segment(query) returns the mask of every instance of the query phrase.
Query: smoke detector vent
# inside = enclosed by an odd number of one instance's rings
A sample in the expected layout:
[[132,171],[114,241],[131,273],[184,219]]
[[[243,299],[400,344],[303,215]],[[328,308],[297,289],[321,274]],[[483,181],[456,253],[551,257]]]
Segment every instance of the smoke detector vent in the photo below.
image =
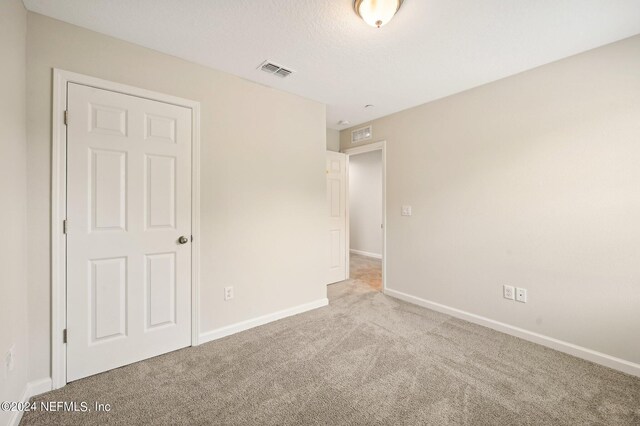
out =
[[363,127],[352,131],[351,134],[351,143],[357,143],[372,139],[372,127],[370,124],[369,126]]
[[286,68],[282,66],[269,61],[264,61],[259,67],[259,69],[267,73],[278,76],[278,77],[283,78],[287,77],[293,73],[294,71]]

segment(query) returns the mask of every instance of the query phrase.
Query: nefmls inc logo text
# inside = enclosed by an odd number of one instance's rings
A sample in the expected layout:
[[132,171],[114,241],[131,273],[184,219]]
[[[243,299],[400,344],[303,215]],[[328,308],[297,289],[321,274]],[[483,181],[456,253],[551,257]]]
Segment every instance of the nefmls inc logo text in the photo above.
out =
[[75,401],[41,401],[40,404],[40,410],[42,411],[57,412],[55,411],[74,412],[89,412],[89,404],[83,401],[79,402]]

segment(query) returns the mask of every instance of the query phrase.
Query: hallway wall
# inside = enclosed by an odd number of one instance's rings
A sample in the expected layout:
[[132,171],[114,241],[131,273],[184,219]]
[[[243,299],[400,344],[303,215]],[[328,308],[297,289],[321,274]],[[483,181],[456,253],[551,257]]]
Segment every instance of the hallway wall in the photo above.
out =
[[381,258],[382,252],[382,231],[381,227],[382,221],[382,151],[378,150],[355,155],[349,156],[349,187],[350,231],[350,249],[361,254],[371,254]]

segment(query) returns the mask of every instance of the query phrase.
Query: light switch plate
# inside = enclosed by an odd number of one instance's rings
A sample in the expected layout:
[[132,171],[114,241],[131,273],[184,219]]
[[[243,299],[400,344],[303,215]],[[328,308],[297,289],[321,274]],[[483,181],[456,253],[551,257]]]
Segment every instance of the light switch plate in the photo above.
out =
[[403,205],[401,211],[402,216],[412,216],[412,207],[409,205]]

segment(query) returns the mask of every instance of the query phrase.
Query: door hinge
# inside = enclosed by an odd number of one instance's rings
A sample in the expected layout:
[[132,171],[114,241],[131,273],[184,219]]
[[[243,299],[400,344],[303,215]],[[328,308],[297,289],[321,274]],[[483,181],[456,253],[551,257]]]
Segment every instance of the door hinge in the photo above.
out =
[[63,234],[65,234],[66,236],[68,228],[67,224],[67,220],[63,220]]
[[64,124],[67,125],[68,123],[68,110],[65,110],[64,113]]
[[63,332],[63,343],[67,343],[68,339],[68,334],[67,329],[64,329]]

